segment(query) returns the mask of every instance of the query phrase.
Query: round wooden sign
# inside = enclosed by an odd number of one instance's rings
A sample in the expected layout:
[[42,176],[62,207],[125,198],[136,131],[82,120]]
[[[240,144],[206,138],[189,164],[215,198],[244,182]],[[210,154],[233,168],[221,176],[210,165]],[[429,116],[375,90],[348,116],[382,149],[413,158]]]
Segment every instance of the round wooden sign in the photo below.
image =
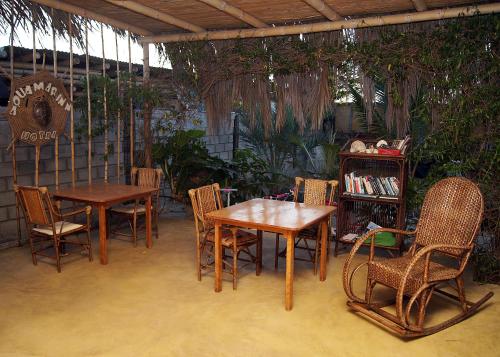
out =
[[13,131],[14,139],[38,146],[46,143],[54,139],[63,133],[65,128],[67,116],[71,109],[72,104],[67,93],[62,80],[56,78],[46,71],[20,78],[14,80],[11,86],[11,93],[7,110],[9,122]]

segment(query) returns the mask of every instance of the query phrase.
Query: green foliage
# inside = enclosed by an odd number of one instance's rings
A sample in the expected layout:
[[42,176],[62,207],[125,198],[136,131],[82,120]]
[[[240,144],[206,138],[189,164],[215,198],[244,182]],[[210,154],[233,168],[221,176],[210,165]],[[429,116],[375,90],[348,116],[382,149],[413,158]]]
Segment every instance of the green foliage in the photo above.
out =
[[372,108],[372,121],[371,126],[368,122],[367,115],[367,110],[362,93],[352,85],[349,85],[349,93],[353,99],[352,105],[355,116],[359,123],[362,130],[378,138],[393,139],[396,135],[395,131],[387,128],[385,118],[385,113],[387,105],[387,94],[383,83],[379,82],[375,82],[375,94],[376,100]]
[[224,182],[223,187],[230,187],[239,189],[235,196],[236,200],[244,201],[256,197],[261,197],[270,192],[274,192],[274,183],[269,172],[267,163],[250,149],[240,149],[235,151],[232,161],[228,165],[228,176]]
[[205,134],[203,130],[174,130],[172,134],[161,138],[163,139],[153,145],[153,159],[162,168],[173,198],[182,202],[188,198],[187,193],[189,189],[207,184],[213,182],[221,182],[227,176],[224,167],[224,161],[210,155],[202,139]]
[[321,141],[319,145],[322,151],[322,157],[323,159],[318,170],[317,175],[319,178],[328,179],[337,178],[339,174],[339,161],[338,154],[341,148],[341,146],[335,142],[336,138],[336,132],[331,132],[329,136],[324,140]]
[[[111,78],[95,75],[90,75],[88,84],[85,79],[82,84],[83,88],[82,95],[77,97],[75,101],[75,109],[80,112],[81,116],[80,120],[76,122],[75,128],[75,132],[78,138],[88,137],[88,103],[86,94],[89,86],[90,91],[91,103],[92,133],[92,137],[102,135],[106,129],[104,119],[104,98],[106,97],[107,113],[108,117],[108,128],[112,128],[116,121],[116,117],[118,112],[123,106],[122,100],[118,93],[116,81],[109,79]],[[106,96],[103,94],[106,92]]]
[[130,100],[135,108],[142,108],[147,101],[152,108],[161,104],[160,92],[153,87],[144,87],[138,83],[136,74],[122,73],[120,93],[118,91],[117,81],[107,76],[95,75],[89,76],[89,83],[84,79],[82,83],[83,90],[82,91],[83,95],[77,97],[75,101],[75,110],[79,111],[81,115],[80,120],[76,122],[75,128],[75,132],[78,138],[88,137],[88,112],[87,89],[90,88],[91,108],[91,137],[99,136],[103,134],[106,128],[104,118],[104,97],[106,100],[108,123],[107,129],[114,127],[117,118],[118,112],[124,113],[128,113]]

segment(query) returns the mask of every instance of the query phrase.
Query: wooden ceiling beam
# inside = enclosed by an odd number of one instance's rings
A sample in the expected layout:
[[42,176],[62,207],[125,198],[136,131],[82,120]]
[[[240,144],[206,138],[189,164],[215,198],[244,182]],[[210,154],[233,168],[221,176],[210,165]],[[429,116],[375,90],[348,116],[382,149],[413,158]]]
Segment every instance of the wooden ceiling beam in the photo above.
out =
[[327,4],[322,0],[302,0],[306,3],[327,18],[332,21],[341,20],[343,16],[341,16],[337,13]]
[[236,18],[257,28],[265,28],[269,26],[259,19],[248,13],[236,7],[229,4],[225,1],[221,0],[197,0],[211,6]]
[[167,24],[175,26],[192,32],[202,32],[206,31],[204,28],[180,19],[168,14],[159,11],[153,8],[145,6],[137,2],[128,0],[104,0],[107,2],[114,5],[127,9],[145,16],[149,17]]
[[426,5],[425,0],[412,0],[412,4],[413,3],[416,10],[419,11],[426,11],[428,10],[427,3]]
[[66,3],[62,1],[54,0],[31,0],[31,2],[35,3],[76,15],[80,16],[103,23],[114,27],[122,30],[126,30],[140,35],[152,35],[152,32],[143,28],[132,25],[97,13],[77,6]]
[[477,14],[481,14],[496,13],[500,12],[500,2],[495,3],[490,3],[474,6],[439,9],[419,12],[415,12],[345,20],[332,21],[288,26],[280,26],[257,29],[242,29],[204,32],[195,34],[170,34],[150,36],[146,36],[140,39],[139,42],[146,43],[156,43],[211,40],[219,40],[245,38],[257,38],[277,36],[294,35],[309,33],[332,31],[336,30],[372,27],[398,24],[418,22],[453,18],[461,16],[473,16]]

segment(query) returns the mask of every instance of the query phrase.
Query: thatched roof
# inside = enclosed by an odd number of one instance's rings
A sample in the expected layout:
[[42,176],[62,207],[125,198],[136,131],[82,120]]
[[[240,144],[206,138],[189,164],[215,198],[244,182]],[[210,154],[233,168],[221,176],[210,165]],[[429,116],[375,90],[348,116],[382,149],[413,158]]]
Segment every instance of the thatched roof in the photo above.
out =
[[[24,27],[31,26],[33,19],[35,27],[42,31],[49,31],[52,18],[59,33],[68,33],[68,16],[65,12],[77,15],[72,17],[74,31],[77,35],[81,34],[82,20],[80,16],[102,22],[120,30],[128,30],[140,36],[146,36],[145,42],[166,42],[207,39],[222,39],[240,37],[261,37],[311,32],[327,31],[344,27],[375,26],[387,23],[400,23],[431,20],[469,14],[479,11],[483,13],[500,11],[500,2],[461,0],[388,0],[384,1],[366,0],[357,1],[343,0],[175,0],[168,1],[146,0],[64,0],[12,0],[0,2],[0,30],[8,31],[12,19]],[[352,23],[353,19],[363,19],[362,23]],[[467,9],[463,6],[474,6]]]

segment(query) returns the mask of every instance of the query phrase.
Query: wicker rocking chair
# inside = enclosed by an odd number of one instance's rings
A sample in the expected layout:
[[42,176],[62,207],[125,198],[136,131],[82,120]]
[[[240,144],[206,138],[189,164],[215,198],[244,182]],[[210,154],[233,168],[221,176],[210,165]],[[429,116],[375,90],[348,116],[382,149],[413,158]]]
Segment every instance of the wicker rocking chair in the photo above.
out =
[[[85,251],[88,256],[89,262],[93,260],[90,234],[91,214],[92,206],[87,206],[76,209],[70,212],[63,213],[55,206],[51,200],[47,187],[42,187],[20,186],[15,185],[14,189],[23,209],[27,232],[30,244],[33,264],[37,266],[37,256],[44,256],[50,258],[55,259],[58,272],[61,272],[61,257],[69,254],[63,251],[64,245],[76,245],[81,247]],[[67,218],[85,214],[86,222],[82,224],[72,222],[67,220]],[[86,236],[84,240],[76,239],[70,239],[69,236],[77,235],[83,232]],[[54,249],[54,255],[50,255],[45,252],[49,249]]]
[[[215,238],[213,222],[205,216],[210,212],[223,208],[219,185],[218,183],[189,190],[189,194],[191,201],[195,220],[196,234],[196,263],[198,280],[201,281],[202,270],[206,271],[214,266],[214,240]],[[231,274],[233,279],[233,289],[237,288],[238,264],[238,260],[255,264],[258,272],[258,267],[262,265],[262,245],[257,236],[249,232],[233,227],[223,227],[222,232],[223,269]],[[232,261],[227,261],[226,249],[232,253]],[[252,254],[250,247],[256,244],[256,255]],[[240,253],[245,253],[249,259],[240,258]]]
[[[338,181],[334,180],[305,179],[300,177],[295,177],[294,202],[299,202],[298,198],[301,186],[304,185],[304,195],[303,202],[307,205],[314,205],[318,206],[333,205],[335,192],[338,185]],[[296,260],[311,262],[313,265],[313,272],[316,276],[319,259],[321,233],[317,226],[304,230],[299,233],[295,241],[295,248],[305,252],[304,257],[295,256]],[[278,259],[281,257],[286,257],[286,249],[280,251],[280,235],[276,233],[275,252],[275,269],[278,269]]]
[[[483,197],[478,187],[468,179],[454,177],[442,180],[429,189],[425,198],[416,230],[412,232],[384,228],[371,231],[357,241],[344,265],[343,274],[344,289],[349,299],[347,303],[351,308],[371,318],[384,327],[403,337],[415,337],[433,334],[462,321],[478,311],[479,307],[494,295],[492,291],[476,302],[466,301],[463,279],[464,270],[474,247],[474,242],[479,230],[483,212]],[[387,259],[374,257],[374,237],[376,232],[387,231],[397,234],[416,236],[414,242],[407,254],[401,257]],[[459,303],[462,312],[454,317],[432,326],[424,326],[427,306],[435,293]],[[360,298],[353,293],[353,276],[366,264],[368,269],[365,296]],[[395,300],[382,302],[372,302],[373,290],[377,283],[396,290]],[[362,263],[351,269],[354,256],[364,242],[372,238],[367,262]],[[457,292],[457,296],[441,288],[445,284]],[[382,308],[395,305],[395,315]],[[415,314],[411,312],[417,303]]]

